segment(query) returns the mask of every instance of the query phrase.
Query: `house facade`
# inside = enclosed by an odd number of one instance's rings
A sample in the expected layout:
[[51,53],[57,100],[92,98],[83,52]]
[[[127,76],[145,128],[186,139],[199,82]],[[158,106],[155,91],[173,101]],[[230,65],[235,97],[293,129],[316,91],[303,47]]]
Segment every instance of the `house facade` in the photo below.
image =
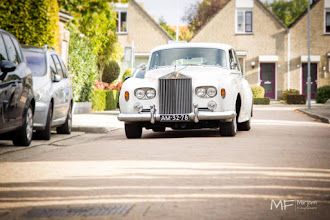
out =
[[[289,28],[259,0],[228,0],[224,7],[192,38],[190,42],[216,42],[229,44],[233,46],[237,53],[242,71],[251,85],[259,85],[265,87],[265,96],[275,100],[280,99],[285,89],[298,89],[303,94],[307,93],[302,86],[304,83],[303,70],[306,66],[307,44],[307,13],[304,14]],[[329,64],[330,42],[329,35],[325,32],[330,18],[327,7],[328,0],[318,0],[313,3],[311,11],[311,28],[313,33],[311,42],[313,61],[319,62],[317,65],[313,64],[311,69],[317,69],[318,86],[329,85]],[[321,70],[324,77],[320,76]]]
[[[318,87],[326,85],[330,85],[330,78],[329,74],[330,68],[330,0],[318,0],[313,2],[310,13],[311,51],[311,99],[315,98],[315,94]],[[293,23],[289,27],[290,49],[289,47],[290,55],[290,68],[288,72],[289,73],[290,85],[291,88],[299,90],[301,94],[307,94],[307,72],[308,53],[307,30],[308,16],[306,11]]]
[[118,41],[123,45],[124,55],[122,60],[121,69],[121,73],[132,66],[132,60],[131,51],[133,47],[133,67],[135,67],[142,63],[147,63],[149,58],[151,49],[155,47],[163,44],[167,44],[169,40],[174,40],[135,0],[130,0],[128,4],[115,4],[115,10],[117,13],[117,27]]
[[66,23],[73,19],[73,17],[63,12],[59,12],[59,40],[58,45],[59,53],[66,65],[67,65],[68,59],[69,43],[70,37],[70,33],[65,27]]

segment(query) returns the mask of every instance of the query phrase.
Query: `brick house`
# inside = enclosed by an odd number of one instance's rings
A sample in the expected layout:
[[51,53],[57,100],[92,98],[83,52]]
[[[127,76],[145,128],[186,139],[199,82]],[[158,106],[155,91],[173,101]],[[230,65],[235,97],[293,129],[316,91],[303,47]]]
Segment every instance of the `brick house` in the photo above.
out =
[[[312,99],[315,98],[315,93],[318,86],[330,85],[330,78],[329,74],[330,68],[330,0],[317,0],[312,3],[310,12],[311,20],[311,87],[312,91],[311,95]],[[305,11],[296,21],[289,26],[290,30],[289,29],[290,46],[289,50],[290,54],[290,69],[288,70],[290,78],[290,87],[298,90],[303,94],[307,94],[307,57],[308,53],[307,32],[307,24],[308,20],[307,11]]]
[[[302,93],[306,92],[302,88],[302,79],[301,66],[305,67],[305,63],[307,52],[307,17],[305,13],[292,24],[289,28],[259,0],[228,0],[222,9],[198,32],[194,36],[190,42],[216,42],[230,44],[236,49],[242,69],[246,78],[251,85],[262,85],[265,89],[265,96],[276,100],[281,98],[283,91],[289,88],[297,89]],[[311,53],[318,56],[313,56],[313,62],[320,62],[315,68],[319,70],[318,73],[320,75],[321,70],[329,73],[329,65],[323,70],[326,62],[329,63],[330,41],[330,36],[325,32],[326,24],[325,17],[329,15],[326,2],[330,0],[318,0],[313,3],[311,11],[312,46]],[[323,85],[330,84],[328,75],[321,79],[319,85]]]
[[59,53],[65,63],[66,64],[67,64],[68,56],[69,45],[70,33],[65,27],[66,23],[73,19],[73,17],[63,12],[59,12],[59,40],[58,44],[59,48]]
[[134,42],[135,56],[134,67],[135,67],[142,63],[147,63],[148,61],[151,49],[159,45],[167,44],[169,40],[174,40],[152,17],[134,0],[130,0],[128,4],[115,4],[115,9],[114,9],[117,13],[117,28],[118,40],[122,45],[125,52],[123,58],[121,68],[121,72],[125,71],[126,69],[131,67],[130,57],[128,57],[127,48],[132,46],[132,42]]

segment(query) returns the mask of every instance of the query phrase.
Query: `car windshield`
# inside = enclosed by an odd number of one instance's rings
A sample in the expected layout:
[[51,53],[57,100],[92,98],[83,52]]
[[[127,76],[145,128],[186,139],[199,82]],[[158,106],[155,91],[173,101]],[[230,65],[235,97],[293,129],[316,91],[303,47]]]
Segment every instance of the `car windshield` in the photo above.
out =
[[175,65],[178,66],[183,65],[181,66],[194,65],[205,65],[218,66],[224,68],[227,66],[226,61],[226,54],[224,50],[212,48],[175,48],[173,49],[168,49],[156,51],[152,55],[149,69],[152,69],[165,66],[171,66]]
[[45,53],[41,52],[37,52],[27,51],[25,49],[24,54],[27,60],[29,66],[32,71],[32,75],[35,76],[40,77],[45,75],[46,73],[46,58]]

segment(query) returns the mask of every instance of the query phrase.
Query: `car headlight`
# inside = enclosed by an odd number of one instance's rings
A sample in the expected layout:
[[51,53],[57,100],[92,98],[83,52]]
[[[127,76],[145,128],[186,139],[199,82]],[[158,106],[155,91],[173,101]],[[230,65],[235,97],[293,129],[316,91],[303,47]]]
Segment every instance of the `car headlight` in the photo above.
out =
[[202,87],[198,88],[197,88],[196,92],[197,96],[201,97],[205,97],[206,93],[206,89]]
[[152,88],[139,88],[135,90],[135,96],[139,99],[151,99],[155,97],[156,95],[156,90]]
[[203,86],[201,87],[197,87],[195,91],[196,91],[196,95],[199,97],[204,98],[212,98],[216,96],[217,95],[217,91],[215,87],[211,86]]
[[44,90],[42,89],[38,89],[40,90],[36,91],[34,97],[35,95],[35,100],[37,101],[41,100],[44,94]]

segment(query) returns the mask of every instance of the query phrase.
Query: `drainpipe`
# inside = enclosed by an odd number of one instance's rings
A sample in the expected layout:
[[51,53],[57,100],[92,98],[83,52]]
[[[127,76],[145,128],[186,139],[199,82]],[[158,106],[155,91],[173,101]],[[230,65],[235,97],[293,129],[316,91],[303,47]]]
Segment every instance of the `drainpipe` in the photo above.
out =
[[290,55],[291,57],[290,52],[290,29],[288,29],[288,52],[287,56],[288,58],[287,62],[288,64],[287,68],[288,74],[288,81],[287,79],[288,88],[287,88],[289,91],[290,87]]

